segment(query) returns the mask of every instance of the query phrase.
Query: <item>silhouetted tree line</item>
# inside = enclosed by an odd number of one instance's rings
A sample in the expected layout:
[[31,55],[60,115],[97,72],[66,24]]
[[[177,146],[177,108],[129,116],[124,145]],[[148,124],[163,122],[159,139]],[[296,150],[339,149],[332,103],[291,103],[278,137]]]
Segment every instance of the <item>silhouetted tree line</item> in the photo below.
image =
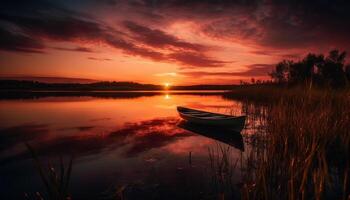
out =
[[289,60],[284,60],[278,63],[275,67],[275,69],[270,75],[274,81],[279,84],[298,85],[303,85],[312,87],[312,85],[318,85],[316,86],[326,87],[328,86],[336,88],[343,87],[350,85],[350,65],[345,65],[346,51],[341,52],[338,50],[331,50],[327,56],[321,54],[315,55],[317,54],[310,53],[301,60],[297,61]]
[[79,83],[45,83],[36,81],[16,80],[0,80],[0,90],[64,90],[62,91],[71,90],[75,91],[78,90],[83,90],[81,91],[88,90],[158,90],[162,88],[161,86],[157,85],[147,84],[143,84],[132,82],[105,82],[85,83],[87,84]]
[[275,83],[271,80],[261,80],[257,79],[257,81],[255,78],[251,78],[250,82],[248,81],[246,81],[240,80],[239,84],[240,86],[255,85],[272,85]]
[[[135,90],[164,90],[164,85],[143,84],[132,82],[106,82],[84,83],[46,83],[34,81],[20,80],[0,80],[0,92],[3,90],[37,90],[60,91],[97,91],[116,90],[120,91]],[[172,86],[168,89],[175,90],[229,90],[233,89],[237,87],[237,85],[192,85],[188,86]]]

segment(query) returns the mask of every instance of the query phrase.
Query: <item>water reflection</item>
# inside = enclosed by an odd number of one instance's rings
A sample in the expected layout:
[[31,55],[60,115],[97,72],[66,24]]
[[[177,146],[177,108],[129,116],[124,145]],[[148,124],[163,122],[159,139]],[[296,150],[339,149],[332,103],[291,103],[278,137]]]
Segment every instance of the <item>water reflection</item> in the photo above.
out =
[[89,97],[110,98],[129,99],[143,97],[148,97],[167,94],[186,95],[221,95],[225,91],[219,90],[212,90],[204,91],[206,90],[196,91],[192,91],[188,90],[184,91],[177,91],[166,90],[162,91],[21,91],[20,93],[16,91],[0,91],[0,100],[6,100],[10,99],[14,100],[19,99],[35,99],[49,97]]
[[[173,117],[159,118],[132,123],[126,123],[120,128],[111,132],[102,134],[93,133],[82,135],[74,135],[57,137],[52,139],[48,139],[48,131],[47,126],[41,125],[31,125],[12,127],[0,130],[1,137],[0,148],[0,159],[0,163],[16,161],[30,157],[26,150],[15,155],[5,156],[1,150],[4,150],[21,145],[25,142],[29,142],[43,156],[74,155],[78,157],[85,156],[89,156],[103,152],[110,151],[114,151],[119,148],[123,149],[119,155],[123,157],[133,157],[150,150],[154,148],[160,148],[183,138],[194,134],[175,127],[179,118]],[[79,126],[60,129],[64,131],[74,129],[81,131],[90,131],[95,127],[89,126]]]
[[27,141],[30,141],[36,138],[41,137],[47,133],[48,131],[48,125],[44,124],[25,124],[27,125],[23,125],[12,127],[11,127],[0,129],[0,155],[2,154],[1,152],[13,147],[19,144],[23,143]]
[[214,139],[227,144],[233,147],[242,151],[244,151],[244,147],[243,138],[240,132],[225,128],[215,127],[206,126],[198,125],[185,121],[181,121],[178,125],[180,127],[184,129],[204,136],[210,138]]
[[233,110],[240,112],[240,103],[223,99],[220,95],[188,94],[178,95],[170,92],[143,96],[137,94],[137,98],[128,98],[134,94],[119,98],[72,97],[68,96],[35,98],[22,100],[0,100],[0,199],[21,199],[24,192],[42,191],[41,183],[30,156],[24,144],[26,141],[35,148],[43,162],[56,160],[59,156],[65,156],[76,155],[72,177],[71,192],[74,199],[88,199],[100,194],[113,184],[126,184],[144,179],[147,186],[150,169],[157,169],[157,175],[151,177],[161,177],[166,183],[177,185],[175,181],[179,169],[184,169],[188,164],[188,156],[191,151],[193,168],[196,173],[192,173],[192,179],[202,181],[202,176],[196,174],[204,173],[208,163],[208,149],[216,147],[218,143],[225,146],[230,145],[234,147],[233,154],[237,159],[243,149],[241,135],[230,133],[211,134],[197,128],[189,127],[185,129],[178,127],[179,119],[176,106],[181,105],[214,112],[229,113]]
[[171,99],[171,98],[170,94],[166,94],[164,95],[164,99],[168,100],[166,99]]

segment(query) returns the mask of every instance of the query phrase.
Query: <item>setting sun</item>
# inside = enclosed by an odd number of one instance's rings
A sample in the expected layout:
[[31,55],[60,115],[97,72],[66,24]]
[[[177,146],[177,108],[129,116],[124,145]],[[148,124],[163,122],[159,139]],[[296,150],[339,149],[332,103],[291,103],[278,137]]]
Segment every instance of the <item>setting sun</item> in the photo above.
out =
[[169,83],[164,83],[164,86],[167,90],[169,88],[171,84]]

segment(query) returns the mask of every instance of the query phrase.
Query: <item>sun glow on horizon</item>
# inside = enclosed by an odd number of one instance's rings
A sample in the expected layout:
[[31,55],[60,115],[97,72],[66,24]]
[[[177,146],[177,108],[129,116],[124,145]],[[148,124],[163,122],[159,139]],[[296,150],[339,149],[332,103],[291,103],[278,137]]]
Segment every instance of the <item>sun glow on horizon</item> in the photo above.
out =
[[166,89],[170,89],[168,88],[172,85],[170,83],[166,82],[165,84],[164,82],[164,88]]

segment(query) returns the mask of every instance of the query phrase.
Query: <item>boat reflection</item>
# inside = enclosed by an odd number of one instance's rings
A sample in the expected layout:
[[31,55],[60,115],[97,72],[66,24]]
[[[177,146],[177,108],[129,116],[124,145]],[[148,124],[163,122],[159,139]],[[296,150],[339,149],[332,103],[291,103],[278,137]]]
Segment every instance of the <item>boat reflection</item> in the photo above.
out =
[[183,120],[177,126],[181,128],[191,132],[196,133],[209,138],[225,143],[241,151],[244,151],[244,147],[243,138],[240,132],[235,131],[231,129],[225,128],[207,126],[199,125]]

